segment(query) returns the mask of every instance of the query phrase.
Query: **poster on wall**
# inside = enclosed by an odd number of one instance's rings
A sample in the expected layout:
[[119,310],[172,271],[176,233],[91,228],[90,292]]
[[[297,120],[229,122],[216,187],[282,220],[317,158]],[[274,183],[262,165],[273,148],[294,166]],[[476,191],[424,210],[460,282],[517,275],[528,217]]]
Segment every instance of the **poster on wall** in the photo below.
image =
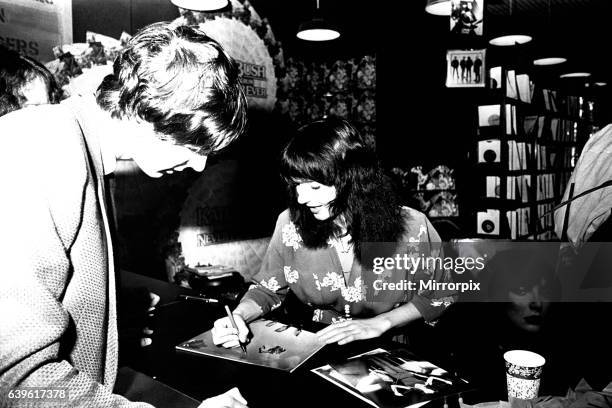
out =
[[274,62],[264,42],[251,27],[236,19],[223,17],[216,18],[199,24],[200,29],[219,42],[238,63],[240,80],[248,100],[250,108],[256,108],[267,111],[271,111],[275,107],[277,82],[275,74]]
[[53,48],[59,44],[72,43],[72,0],[0,0],[0,43],[6,47],[45,63],[54,59]]
[[215,13],[200,12],[179,8],[179,21],[183,20],[187,24],[196,25],[208,35],[218,41],[225,49],[238,63],[240,80],[248,100],[249,108],[264,111],[272,111],[276,104],[276,96],[277,87],[276,68],[284,67],[284,60],[281,43],[275,39],[270,25],[266,18],[261,18],[249,2],[240,0],[230,0],[230,5],[226,11]]
[[485,67],[485,61],[486,49],[478,50],[449,50],[447,53],[447,68],[446,87],[485,87],[485,79],[482,73],[486,72]]
[[452,0],[451,5],[452,3],[450,22],[450,28],[452,33],[463,35],[478,36],[483,36],[483,0]]

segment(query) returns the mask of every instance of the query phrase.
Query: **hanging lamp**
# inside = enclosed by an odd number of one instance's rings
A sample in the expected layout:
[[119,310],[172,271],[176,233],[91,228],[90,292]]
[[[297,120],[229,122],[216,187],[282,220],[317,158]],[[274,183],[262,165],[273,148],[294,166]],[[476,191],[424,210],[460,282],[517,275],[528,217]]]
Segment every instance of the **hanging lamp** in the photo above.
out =
[[301,24],[300,25],[296,36],[300,39],[308,41],[328,41],[336,39],[340,37],[340,32],[323,19],[319,7],[319,0],[316,0],[316,9],[312,19]]
[[583,71],[573,71],[571,72],[567,72],[560,75],[559,78],[564,79],[570,79],[575,78],[573,79],[582,78],[587,78],[593,75],[589,72]]
[[547,9],[547,28],[545,36],[543,39],[538,38],[539,47],[542,51],[538,51],[533,61],[533,65],[541,67],[563,64],[568,61],[567,60],[559,50],[559,41],[553,37],[549,32],[554,31],[553,27],[552,8],[552,0],[548,0]]
[[428,0],[425,7],[425,11],[431,14],[439,16],[451,16],[451,0]]
[[201,11],[205,12],[214,11],[225,8],[229,4],[229,0],[171,0],[172,3],[178,7],[185,9],[196,11]]
[[509,0],[509,14],[508,19],[504,22],[499,22],[491,28],[496,34],[489,40],[489,44],[496,46],[511,46],[522,45],[532,41],[532,37],[527,34],[518,32],[514,24],[512,24],[512,17],[514,9],[514,5],[513,0]]

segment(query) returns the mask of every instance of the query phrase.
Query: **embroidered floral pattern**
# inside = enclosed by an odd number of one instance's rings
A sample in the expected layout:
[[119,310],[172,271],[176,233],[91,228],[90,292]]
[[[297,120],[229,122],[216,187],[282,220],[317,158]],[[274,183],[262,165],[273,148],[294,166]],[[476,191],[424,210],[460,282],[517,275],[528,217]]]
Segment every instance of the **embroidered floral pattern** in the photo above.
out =
[[284,275],[286,280],[288,284],[293,284],[297,282],[299,277],[299,274],[297,270],[293,270],[292,271],[291,266],[284,266]]
[[454,298],[450,296],[449,296],[437,299],[432,299],[430,304],[434,307],[438,307],[442,306],[447,307],[454,303]]
[[349,287],[341,287],[341,293],[344,299],[348,302],[358,302],[362,300],[363,288],[362,281],[360,277],[355,280],[354,285]]
[[408,238],[409,245],[408,243],[407,247],[417,252],[421,251],[420,250],[420,243],[425,242],[421,238],[422,235],[427,233],[427,229],[426,226],[421,224],[419,228],[419,232],[416,237],[412,236]]
[[297,230],[294,224],[291,222],[282,227],[282,241],[285,246],[292,247],[294,251],[298,249],[301,245],[302,239]]
[[279,291],[280,287],[280,286],[276,278],[277,277],[271,277],[267,282],[264,280],[260,281],[260,285],[269,290],[273,292]]
[[321,291],[325,287],[329,287],[330,292],[340,290],[343,298],[348,302],[358,302],[362,300],[365,294],[365,288],[360,277],[356,279],[353,285],[346,287],[343,276],[334,272],[328,272],[320,282],[318,275],[313,273],[314,280],[317,290]]
[[426,235],[427,231],[427,229],[425,225],[420,225],[419,232],[417,236],[415,237],[409,237],[408,241],[412,243],[427,242],[422,240],[422,235]]
[[430,325],[428,326],[434,327],[438,324],[439,320],[434,320],[430,321],[425,321],[425,324]]
[[324,287],[331,287],[329,291],[335,291],[344,288],[344,280],[343,276],[337,273],[332,272],[328,272],[323,279],[321,286]]
[[333,272],[328,272],[322,280],[322,283],[319,279],[318,275],[315,273],[313,273],[313,276],[317,290],[321,291],[321,288],[326,287],[331,287],[330,290],[332,292],[340,289],[344,287],[344,280],[343,276],[337,273]]
[[408,239],[407,248],[410,253],[408,254],[412,257],[414,253],[418,258],[418,254],[420,243],[413,237],[409,237]]
[[273,311],[279,308],[282,304],[282,302],[277,303],[272,305],[270,310]]
[[328,239],[327,243],[329,247],[333,248],[340,253],[346,253],[351,249],[353,248],[353,245],[351,241],[351,236],[349,235],[347,236],[342,238],[336,239],[332,238]]
[[313,317],[312,320],[316,322],[320,322],[322,320],[323,312],[321,309],[315,309],[313,313]]

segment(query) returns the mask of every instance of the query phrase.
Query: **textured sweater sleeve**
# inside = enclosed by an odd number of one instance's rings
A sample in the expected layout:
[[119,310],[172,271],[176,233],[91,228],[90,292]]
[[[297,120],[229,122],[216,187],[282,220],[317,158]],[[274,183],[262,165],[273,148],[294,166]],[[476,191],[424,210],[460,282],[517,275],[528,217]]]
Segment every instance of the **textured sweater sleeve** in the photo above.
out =
[[[22,140],[10,142],[6,139],[28,139],[28,135],[19,132],[23,127],[25,116],[14,122],[0,120],[0,134],[5,140],[0,141],[0,190],[3,196],[0,205],[0,406],[27,406],[28,402],[9,398],[9,391],[26,387],[46,388],[56,387],[66,389],[67,399],[45,401],[44,406],[79,407],[151,407],[143,403],[132,403],[123,397],[112,393],[113,384],[102,385],[85,372],[77,370],[70,361],[70,352],[80,331],[79,322],[72,319],[65,307],[66,292],[74,270],[69,256],[76,229],[80,227],[79,215],[87,176],[72,176],[70,181],[74,188],[73,195],[50,198],[46,193],[63,180],[53,180],[56,174],[34,165],[39,159],[48,164],[50,160],[42,158],[43,154],[52,155],[57,152],[32,153],[33,147]],[[68,206],[62,210],[74,212],[74,222],[67,225],[57,225],[51,212],[50,201],[59,200]]]

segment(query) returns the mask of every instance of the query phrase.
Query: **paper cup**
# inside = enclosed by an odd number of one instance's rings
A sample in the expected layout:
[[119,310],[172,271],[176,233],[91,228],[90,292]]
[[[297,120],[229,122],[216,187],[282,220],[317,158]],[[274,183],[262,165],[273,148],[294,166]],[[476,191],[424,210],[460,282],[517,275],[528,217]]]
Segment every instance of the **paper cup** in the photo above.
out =
[[509,401],[512,397],[526,400],[537,398],[540,384],[540,379],[545,361],[544,357],[536,353],[523,350],[513,350],[505,353],[504,356],[506,370],[507,386]]

